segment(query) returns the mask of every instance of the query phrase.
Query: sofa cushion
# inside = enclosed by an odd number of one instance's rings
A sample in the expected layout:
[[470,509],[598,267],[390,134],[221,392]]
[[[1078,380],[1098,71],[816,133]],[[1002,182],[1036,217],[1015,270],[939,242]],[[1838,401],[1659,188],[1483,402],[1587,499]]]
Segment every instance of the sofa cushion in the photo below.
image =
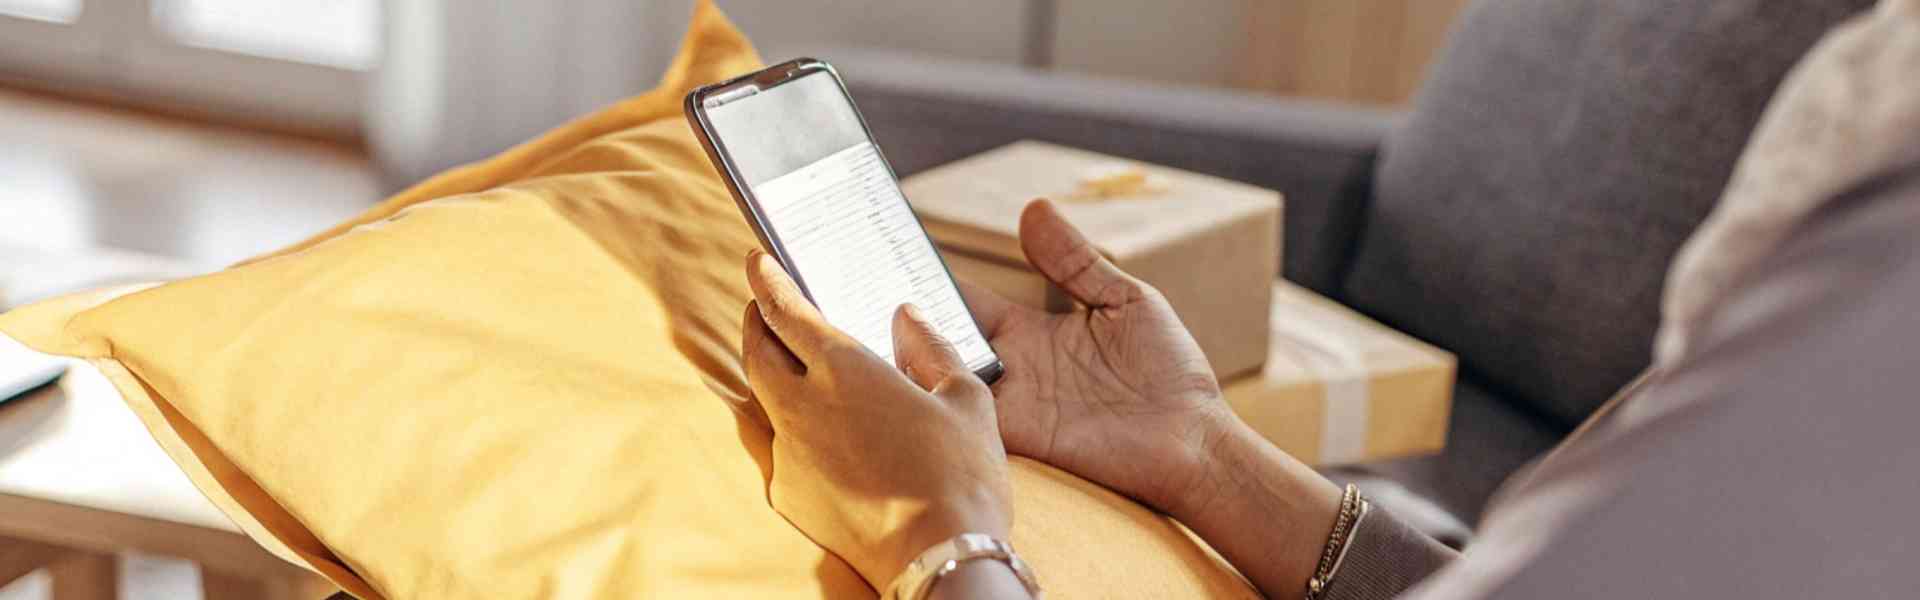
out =
[[1871,0],[1484,0],[1463,14],[1449,45],[1420,93],[1410,117],[1385,145],[1359,247],[1344,286],[1349,301],[1374,316],[1458,353],[1465,371],[1566,426],[1576,424],[1648,363],[1664,273],[1679,246],[1717,199],[1748,136],[1782,76],[1829,27],[1872,4]]

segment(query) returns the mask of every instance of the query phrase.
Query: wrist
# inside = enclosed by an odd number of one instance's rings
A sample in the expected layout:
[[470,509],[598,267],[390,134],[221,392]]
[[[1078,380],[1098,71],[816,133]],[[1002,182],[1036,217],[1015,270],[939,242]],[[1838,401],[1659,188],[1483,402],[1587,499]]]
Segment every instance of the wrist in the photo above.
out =
[[1010,537],[1011,521],[1009,511],[999,505],[998,500],[983,492],[975,492],[948,500],[932,503],[909,518],[878,555],[870,573],[864,573],[876,590],[883,592],[910,563],[930,548],[965,533],[984,534],[999,540],[1006,540]]
[[1195,445],[1184,459],[1173,466],[1186,477],[1168,479],[1180,484],[1156,504],[1157,508],[1178,520],[1189,521],[1213,508],[1216,503],[1237,493],[1234,488],[1245,483],[1245,479],[1238,476],[1238,465],[1244,464],[1252,443],[1266,443],[1261,437],[1230,411],[1211,419],[1204,425]]
[[1238,427],[1232,428],[1210,452],[1199,483],[1169,515],[1186,525],[1236,565],[1262,565],[1245,575],[1272,598],[1296,598],[1312,575],[1341,507],[1342,488],[1271,444],[1257,432],[1236,420]]

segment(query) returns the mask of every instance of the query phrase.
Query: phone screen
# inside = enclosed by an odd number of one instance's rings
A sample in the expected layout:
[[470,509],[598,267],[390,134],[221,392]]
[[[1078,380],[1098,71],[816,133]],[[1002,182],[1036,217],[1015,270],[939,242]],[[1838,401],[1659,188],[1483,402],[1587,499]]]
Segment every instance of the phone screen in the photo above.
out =
[[714,141],[730,163],[773,240],[787,257],[789,268],[828,321],[889,362],[893,361],[892,316],[897,307],[908,302],[918,307],[975,373],[998,361],[949,274],[836,77],[823,68],[745,97],[704,107]]

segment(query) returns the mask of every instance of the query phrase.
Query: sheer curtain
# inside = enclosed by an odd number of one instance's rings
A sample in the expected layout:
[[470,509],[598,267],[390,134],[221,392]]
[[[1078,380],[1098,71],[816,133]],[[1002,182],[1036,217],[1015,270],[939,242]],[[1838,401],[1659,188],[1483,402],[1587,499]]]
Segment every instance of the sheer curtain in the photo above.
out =
[[[676,50],[694,0],[561,0],[499,3],[456,0],[390,0],[385,3],[384,60],[373,81],[363,128],[391,187],[402,186],[448,167],[488,156],[566,120],[652,86]],[[754,39],[767,59],[777,60],[804,49],[856,46],[1011,64],[1042,62],[1051,29],[1054,0],[998,0],[991,2],[900,2],[896,0],[837,0],[833,2],[795,2],[791,0],[715,0]]]
[[691,8],[689,2],[654,0],[561,0],[550,2],[472,2],[461,0],[404,0],[385,3],[385,59],[373,80],[364,130],[389,186],[400,187],[452,166],[488,156],[567,120],[651,86],[669,61]]

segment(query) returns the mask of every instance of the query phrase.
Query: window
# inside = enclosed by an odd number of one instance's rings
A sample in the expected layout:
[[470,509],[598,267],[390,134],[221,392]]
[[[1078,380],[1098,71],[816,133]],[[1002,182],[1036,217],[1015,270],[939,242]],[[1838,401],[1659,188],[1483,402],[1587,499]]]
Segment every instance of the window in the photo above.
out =
[[82,7],[81,0],[0,0],[0,15],[36,20],[60,23],[72,23],[79,15]]
[[382,0],[0,0],[0,78],[68,91],[106,94],[125,101],[154,103],[175,109],[203,112],[219,118],[269,124],[277,128],[350,135],[358,131],[369,72],[380,60]]
[[154,17],[168,33],[189,45],[200,47],[363,71],[372,66],[377,51],[379,6],[375,0],[311,0],[299,2],[263,2],[247,0],[169,0],[156,5]]

